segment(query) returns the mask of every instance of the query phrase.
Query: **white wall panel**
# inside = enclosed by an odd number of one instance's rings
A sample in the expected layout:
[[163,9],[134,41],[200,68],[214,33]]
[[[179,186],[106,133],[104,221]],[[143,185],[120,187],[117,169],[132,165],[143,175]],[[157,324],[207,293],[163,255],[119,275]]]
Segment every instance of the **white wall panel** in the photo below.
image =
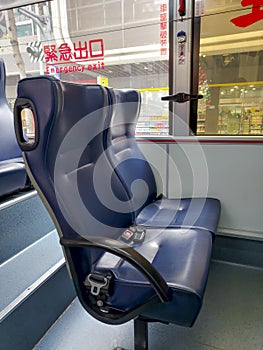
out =
[[139,142],[138,144],[148,161],[150,163],[154,173],[156,180],[159,193],[164,193],[162,194],[167,195],[167,165],[168,149],[168,145],[166,144],[159,144],[152,142],[147,143],[143,142],[141,143]]
[[[223,142],[213,143],[200,143],[196,142],[171,142],[167,144],[157,144],[159,151],[152,147],[152,143],[144,143],[140,145],[145,155],[154,165],[164,180],[164,185],[167,180],[165,163],[167,158],[169,163],[167,177],[168,175],[168,195],[170,198],[187,197],[192,196],[196,197],[205,195],[221,199],[222,211],[219,226],[224,229],[258,233],[263,235],[263,144]],[[169,150],[169,155],[166,157],[164,153],[166,146]]]

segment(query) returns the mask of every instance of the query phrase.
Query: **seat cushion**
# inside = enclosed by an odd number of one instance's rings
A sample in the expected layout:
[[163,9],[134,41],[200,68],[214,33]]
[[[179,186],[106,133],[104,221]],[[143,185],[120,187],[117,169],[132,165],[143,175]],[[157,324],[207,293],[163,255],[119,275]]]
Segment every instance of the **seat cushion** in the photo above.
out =
[[[166,304],[162,304],[158,302],[150,307],[146,305],[145,310],[142,315],[151,319],[179,324],[186,326],[192,326],[202,305],[202,301],[206,284],[211,254],[212,238],[211,234],[207,231],[195,229],[168,229],[164,230],[152,229],[147,229],[144,243],[134,248],[148,260],[156,268],[166,281],[171,289],[172,293],[172,301]],[[155,294],[149,283],[135,268],[123,260],[106,252],[96,265],[96,271],[104,273],[111,271],[115,277],[114,280],[114,293],[109,299],[110,304],[115,307],[123,309],[132,308],[145,303],[147,299]]]
[[2,166],[10,164],[20,163],[24,164],[24,162],[23,157],[16,157],[18,158],[13,158],[0,161],[0,165]]
[[27,179],[27,173],[26,175],[25,165],[22,163],[0,162],[0,196],[2,196],[23,188],[25,187]]
[[216,231],[220,213],[220,204],[219,200],[212,198],[196,198],[172,199],[162,198],[148,205],[141,211],[136,220],[136,224],[152,227],[166,227],[177,228],[184,227],[188,228],[192,227],[197,228],[201,228],[209,231],[213,234],[216,234]]

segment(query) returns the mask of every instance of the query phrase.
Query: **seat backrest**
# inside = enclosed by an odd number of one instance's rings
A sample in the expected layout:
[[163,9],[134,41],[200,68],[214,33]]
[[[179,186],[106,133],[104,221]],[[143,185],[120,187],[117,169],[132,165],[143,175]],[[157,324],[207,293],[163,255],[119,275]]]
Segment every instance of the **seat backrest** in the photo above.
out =
[[[43,77],[27,78],[20,81],[18,85],[18,96],[15,106],[15,121],[17,137],[25,156],[26,165],[32,181],[39,192],[55,222],[60,235],[69,238],[80,236],[88,237],[97,235],[112,238],[118,237],[121,231],[132,224],[134,215],[131,208],[129,199],[111,165],[106,156],[104,149],[104,132],[110,119],[111,107],[108,91],[103,86],[74,84],[60,81],[52,77]],[[36,136],[34,142],[29,142],[23,138],[20,119],[21,111],[26,108],[30,109],[34,115],[36,130]]]
[[141,99],[139,91],[132,89],[108,89],[113,102],[113,108],[112,112],[109,116],[111,119],[109,125],[105,132],[105,148],[107,151],[107,155],[127,194],[134,210],[135,216],[140,212],[142,208],[157,198],[157,189],[155,179],[151,168],[137,144],[135,136],[135,130],[140,111]]
[[6,76],[4,60],[0,59],[0,161],[8,160],[10,159],[22,157],[22,153],[18,146],[15,134],[14,125],[13,114],[9,106],[6,96],[5,87],[6,89]]

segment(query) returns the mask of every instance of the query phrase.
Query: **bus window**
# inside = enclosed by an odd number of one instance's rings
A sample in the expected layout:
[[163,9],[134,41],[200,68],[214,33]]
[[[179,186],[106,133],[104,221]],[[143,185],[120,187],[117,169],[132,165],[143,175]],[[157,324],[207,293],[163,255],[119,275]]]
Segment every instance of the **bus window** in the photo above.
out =
[[[142,100],[142,106],[137,129],[137,135],[168,135],[168,103],[161,101],[161,95],[167,95],[168,79],[168,58],[169,54],[168,35],[168,0],[100,0],[94,1],[72,0],[54,0],[17,8],[9,11],[2,11],[0,19],[1,37],[1,57],[5,60],[7,75],[7,96],[11,102],[16,96],[16,85],[19,79],[28,76],[43,74],[53,75],[61,80],[85,84],[96,83],[117,88],[135,88],[141,90]],[[19,48],[20,54],[13,56]],[[16,30],[7,29],[15,26]]]
[[199,93],[203,94],[204,98],[198,102],[197,135],[263,135],[263,130],[263,52],[262,48],[263,28],[263,20],[262,11],[256,2],[251,1],[251,5],[245,6],[241,0],[228,1],[210,0],[205,2],[204,13],[201,19],[201,32],[199,66]]

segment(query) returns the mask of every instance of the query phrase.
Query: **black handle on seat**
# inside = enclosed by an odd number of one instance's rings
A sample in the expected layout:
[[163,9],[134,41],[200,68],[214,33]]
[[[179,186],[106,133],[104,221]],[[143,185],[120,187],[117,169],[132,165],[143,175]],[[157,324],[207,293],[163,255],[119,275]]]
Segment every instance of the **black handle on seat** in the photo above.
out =
[[162,302],[166,302],[170,301],[170,291],[169,287],[166,282],[157,270],[153,266],[153,265],[140,254],[131,247],[117,241],[113,239],[109,239],[104,237],[98,236],[89,236],[88,240],[83,238],[73,239],[69,239],[62,237],[60,240],[61,245],[67,247],[90,247],[103,249],[103,250],[118,256],[122,258],[128,262],[143,274],[151,284],[156,293],[161,301]]
[[203,95],[189,94],[183,92],[179,92],[179,93],[173,95],[165,96],[161,97],[161,100],[166,101],[170,101],[180,103],[184,103],[188,101],[193,100],[202,99],[203,97]]
[[[15,132],[19,147],[24,152],[33,150],[37,146],[39,139],[39,131],[37,115],[36,109],[32,101],[26,98],[16,98],[16,100],[14,106],[14,122]],[[22,111],[24,110],[26,109],[31,112],[31,117],[35,127],[34,128],[34,139],[30,141],[31,140],[27,139],[27,135],[24,135],[22,121]]]

